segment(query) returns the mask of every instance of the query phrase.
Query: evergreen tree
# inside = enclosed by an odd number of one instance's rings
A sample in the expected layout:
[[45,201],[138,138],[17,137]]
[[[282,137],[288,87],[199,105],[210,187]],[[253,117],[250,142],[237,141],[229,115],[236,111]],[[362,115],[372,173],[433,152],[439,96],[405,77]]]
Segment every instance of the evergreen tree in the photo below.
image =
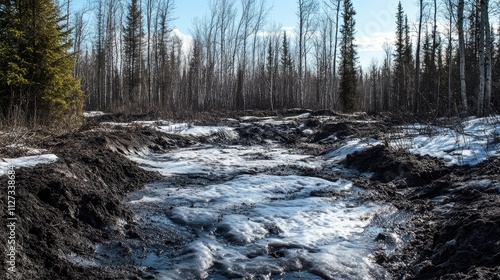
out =
[[285,95],[287,99],[284,105],[287,107],[293,106],[294,102],[294,90],[292,81],[293,79],[293,62],[291,56],[290,50],[289,43],[287,39],[286,32],[284,32],[283,41],[281,61],[283,76]]
[[344,111],[351,112],[357,109],[357,69],[356,65],[357,59],[357,55],[356,46],[354,42],[355,26],[355,21],[354,17],[356,13],[350,0],[344,0],[344,4],[342,16],[343,18],[343,23],[340,31],[341,35],[340,46],[340,55],[339,74],[340,78],[339,91],[341,106]]
[[410,35],[410,30],[408,22],[408,18],[405,14],[405,28],[404,26],[405,33],[405,37],[404,56],[403,61],[404,59],[404,72],[405,74],[403,78],[404,80],[404,85],[406,97],[406,102],[404,105],[407,110],[410,110],[413,106],[414,101],[414,97],[412,96],[414,83],[413,80],[415,70],[414,69],[413,48]]
[[65,18],[60,16],[58,8],[53,0],[22,1],[2,0],[0,4],[1,21],[0,30],[0,104],[2,113],[8,118],[16,118],[29,125],[55,123],[63,120],[68,124],[81,114],[83,103],[83,94],[80,89],[80,81],[73,77],[74,59],[69,52],[70,44]]
[[127,88],[129,102],[128,106],[136,106],[135,102],[141,100],[142,64],[142,40],[144,35],[142,29],[142,13],[139,6],[139,0],[132,0],[128,8],[128,14],[126,20],[126,25],[124,29],[124,39],[125,57],[124,66],[125,84]]
[[412,50],[412,46],[407,15],[404,12],[400,1],[399,3],[396,18],[396,25],[397,23],[396,35],[394,59],[394,64],[393,91],[395,99],[393,104],[397,104],[400,109],[407,111],[412,107],[413,99],[411,96],[412,88],[413,63]]
[[394,104],[398,104],[397,108],[402,108],[406,103],[406,90],[404,81],[405,73],[405,51],[406,53],[405,44],[405,33],[404,18],[404,14],[401,2],[399,2],[398,7],[396,18],[396,22],[397,26],[396,33],[395,49],[394,58],[394,78],[393,82]]

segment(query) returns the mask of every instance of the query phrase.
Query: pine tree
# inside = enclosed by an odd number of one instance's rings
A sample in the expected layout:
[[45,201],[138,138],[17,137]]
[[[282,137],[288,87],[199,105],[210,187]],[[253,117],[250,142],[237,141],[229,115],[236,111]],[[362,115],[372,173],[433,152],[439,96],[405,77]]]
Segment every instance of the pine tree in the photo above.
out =
[[357,55],[356,46],[354,42],[355,26],[355,21],[354,17],[356,13],[350,0],[345,0],[342,14],[343,18],[343,23],[340,31],[341,35],[340,46],[340,59],[339,70],[340,82],[339,95],[342,109],[347,112],[351,112],[357,109],[357,69],[356,65],[357,59]]
[[24,1],[17,1],[5,0],[0,3],[1,11],[0,42],[0,62],[1,68],[0,81],[1,111],[8,118],[14,117],[15,112],[22,112],[25,124],[55,124],[62,120],[67,124],[71,124],[81,112],[83,104],[83,94],[80,88],[80,81],[73,77],[74,58],[69,52],[70,45],[65,17],[61,17],[54,1],[50,0]]

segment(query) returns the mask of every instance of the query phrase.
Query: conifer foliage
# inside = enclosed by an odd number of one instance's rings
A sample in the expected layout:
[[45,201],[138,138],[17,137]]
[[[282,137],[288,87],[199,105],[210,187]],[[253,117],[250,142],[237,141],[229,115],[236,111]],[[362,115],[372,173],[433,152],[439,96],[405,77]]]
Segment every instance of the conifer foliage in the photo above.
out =
[[68,37],[69,33],[67,28],[65,18],[60,16],[59,9],[53,0],[0,0],[0,110],[6,120],[14,120],[23,125],[50,124],[61,123],[72,124],[81,113],[83,102],[83,94],[80,88],[80,81],[73,76],[74,59],[69,52],[70,43]]
[[355,35],[355,21],[354,17],[356,13],[350,0],[345,0],[342,14],[343,18],[343,24],[340,31],[341,35],[340,48],[340,67],[339,71],[340,77],[340,100],[342,104],[342,108],[347,112],[351,112],[357,109],[357,71],[356,67],[357,55],[354,33]]

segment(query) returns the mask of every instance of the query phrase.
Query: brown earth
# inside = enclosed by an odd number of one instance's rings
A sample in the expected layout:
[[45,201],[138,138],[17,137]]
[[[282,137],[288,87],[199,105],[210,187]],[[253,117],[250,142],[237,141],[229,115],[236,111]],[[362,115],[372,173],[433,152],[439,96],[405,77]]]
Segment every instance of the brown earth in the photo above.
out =
[[[131,266],[113,267],[76,265],[70,257],[76,255],[93,259],[97,243],[128,238],[145,238],[134,222],[134,213],[121,203],[126,195],[143,187],[145,183],[161,180],[159,173],[145,171],[126,158],[126,154],[148,151],[162,152],[178,147],[185,147],[205,140],[196,138],[162,134],[153,130],[136,127],[130,128],[100,129],[99,121],[123,121],[152,119],[156,116],[137,116],[113,115],[89,120],[78,132],[57,136],[44,136],[39,145],[59,157],[58,162],[16,170],[16,210],[17,272],[11,279],[146,279],[155,277],[136,267]],[[474,167],[445,167],[442,161],[426,156],[418,156],[381,145],[348,156],[343,163],[346,167],[373,174],[370,178],[362,177],[351,178],[359,186],[372,190],[372,199],[386,202],[411,213],[409,221],[397,229],[408,236],[407,245],[389,254],[381,250],[377,257],[377,262],[388,269],[395,279],[500,279],[500,162],[498,158],[490,159]],[[308,118],[289,124],[278,125],[254,124],[237,127],[241,140],[224,140],[234,144],[253,145],[271,140],[309,152],[319,153],[335,146],[336,142],[356,136],[384,139],[389,129],[395,122],[388,116],[340,115],[329,112],[315,112],[303,110],[290,112],[289,115],[308,112],[312,115],[335,115],[335,121],[323,122]],[[182,242],[182,236],[169,233],[162,236],[166,243]],[[212,116],[220,124],[227,117],[238,119],[237,113]],[[245,112],[244,115],[267,116],[274,114],[267,112]],[[6,263],[3,257],[0,278],[6,275]],[[0,194],[0,204],[6,205],[6,191]],[[5,222],[7,214],[5,207],[1,207],[1,214]],[[1,176],[0,182],[4,187],[7,183],[7,176]],[[0,238],[6,240],[7,232],[2,230]],[[379,239],[382,244],[388,239],[382,235]],[[306,129],[314,129],[315,134],[306,133]],[[315,174],[327,178],[329,174]],[[1,248],[6,252],[5,241]],[[374,122],[358,122],[367,120]]]

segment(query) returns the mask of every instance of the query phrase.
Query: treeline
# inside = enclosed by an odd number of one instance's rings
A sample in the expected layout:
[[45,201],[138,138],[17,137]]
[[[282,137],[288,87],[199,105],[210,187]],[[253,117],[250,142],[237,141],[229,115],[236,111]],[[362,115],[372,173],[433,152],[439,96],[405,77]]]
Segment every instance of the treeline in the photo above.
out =
[[490,4],[488,0],[442,0],[420,1],[418,26],[412,26],[401,5],[393,12],[397,26],[394,43],[387,43],[381,63],[373,62],[368,69],[362,69],[358,64],[355,41],[355,13],[350,0],[296,0],[298,30],[286,32],[270,22],[269,14],[270,8],[265,0],[209,0],[209,9],[204,17],[194,23],[192,33],[193,39],[190,50],[185,53],[183,43],[174,31],[175,3],[171,0],[97,0],[91,10],[95,24],[86,26],[93,30],[85,30],[84,13],[78,12],[75,16],[75,50],[79,53],[76,72],[82,80],[84,92],[88,93],[87,108],[95,110],[132,112],[249,109],[276,109],[303,107],[318,109],[408,112],[440,115],[455,114],[487,114],[500,107],[500,30],[494,30],[490,21],[491,15],[498,15],[498,3]]
[[207,15],[193,22],[191,42],[187,42],[175,28],[175,0],[96,0],[83,10],[71,12],[72,0],[62,0],[57,6],[54,0],[0,0],[0,61],[0,103],[3,116],[9,118],[20,115],[30,123],[56,116],[62,119],[81,110],[83,90],[86,109],[113,112],[186,112],[214,110],[253,109],[275,110],[298,107],[316,109],[331,109],[348,112],[355,111],[411,113],[440,115],[471,114],[488,114],[500,109],[500,27],[495,30],[491,21],[499,18],[499,3],[486,0],[420,0],[418,22],[413,25],[400,4],[393,14],[397,25],[393,42],[384,44],[384,56],[364,70],[359,66],[356,42],[356,13],[350,0],[296,0],[297,30],[284,30],[269,18],[270,7],[267,0],[209,0]]

